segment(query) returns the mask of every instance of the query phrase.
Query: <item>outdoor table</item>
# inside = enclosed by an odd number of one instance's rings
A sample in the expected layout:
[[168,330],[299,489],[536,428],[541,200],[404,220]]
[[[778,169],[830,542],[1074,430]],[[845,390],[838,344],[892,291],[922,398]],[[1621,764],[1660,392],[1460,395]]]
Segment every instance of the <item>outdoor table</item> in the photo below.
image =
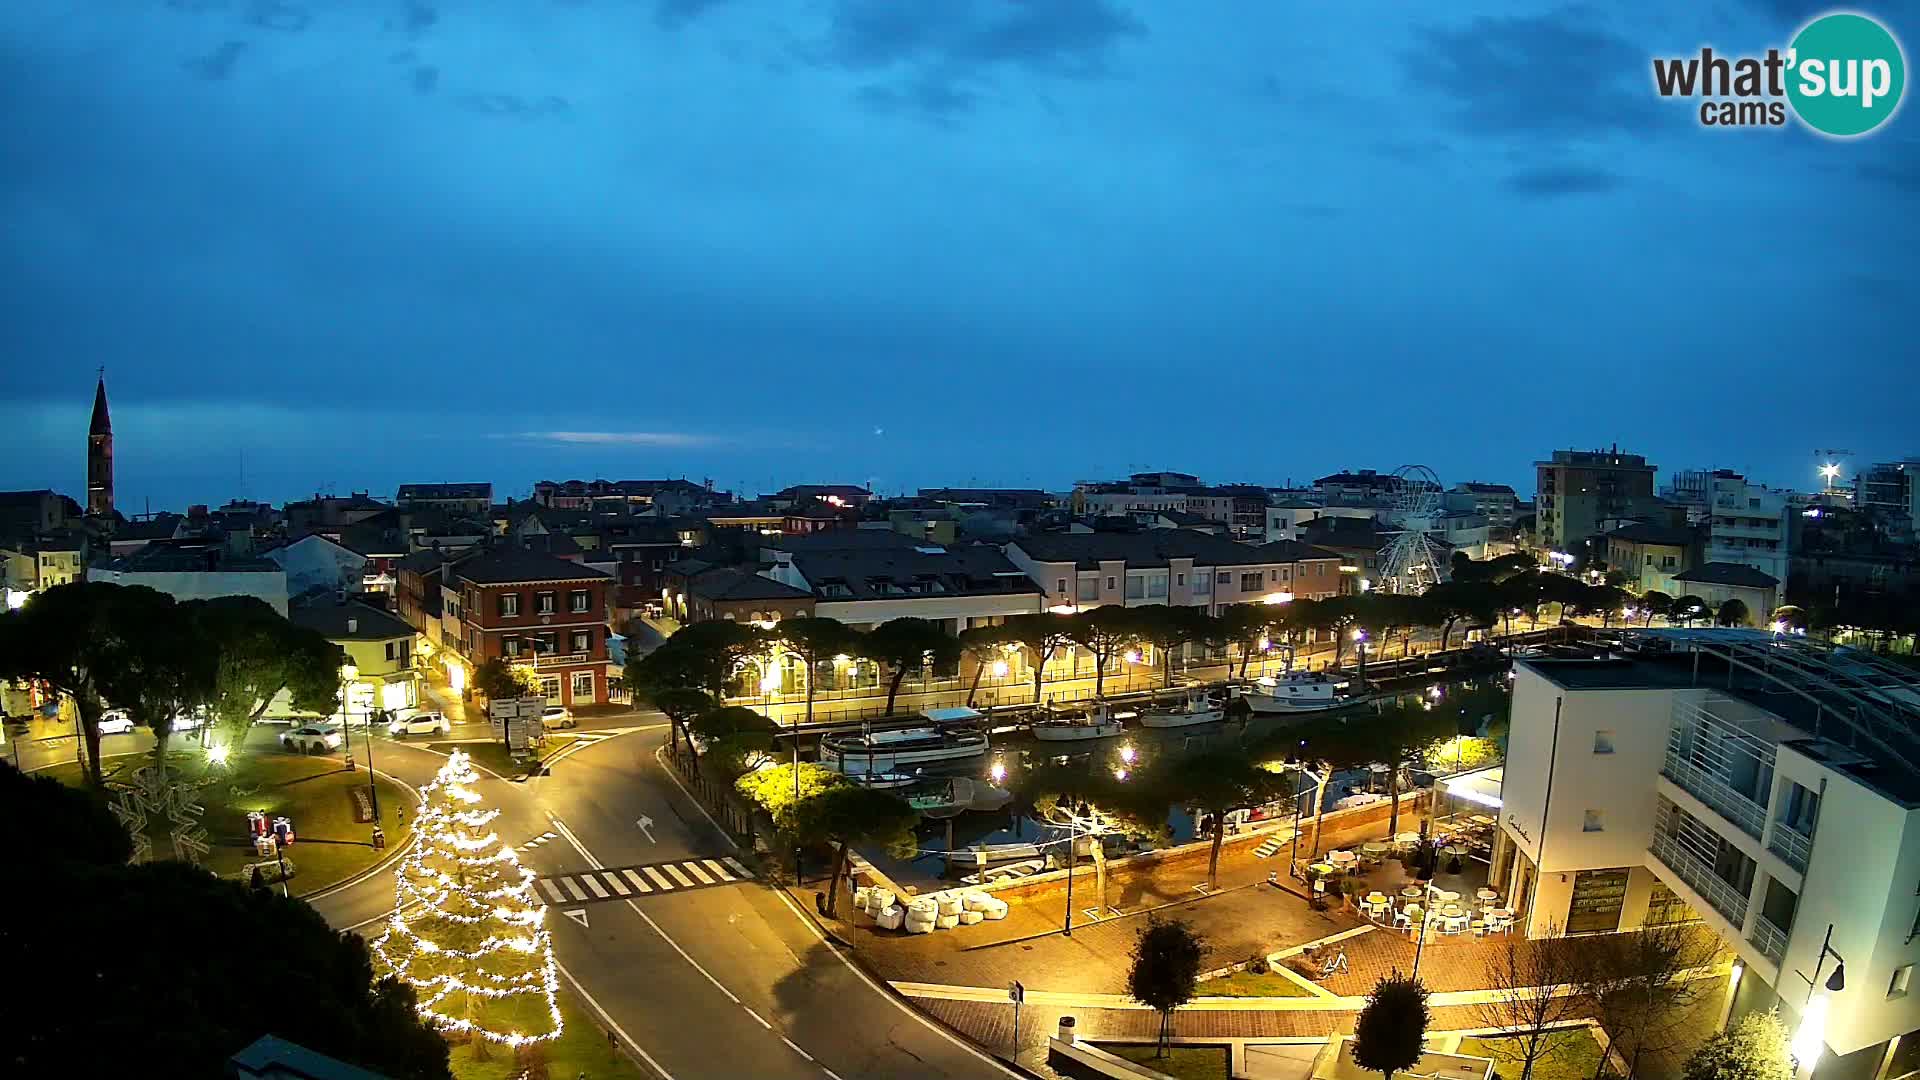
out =
[[1463,917],[1468,913],[1456,902],[1446,902],[1439,909],[1439,914],[1450,919]]
[[1446,854],[1457,857],[1463,857],[1471,853],[1471,849],[1468,845],[1456,842],[1450,842],[1443,849]]
[[1420,842],[1421,837],[1418,832],[1402,832],[1395,835],[1394,840],[1397,843],[1403,845],[1412,845]]
[[1377,857],[1385,855],[1390,849],[1390,845],[1380,841],[1372,841],[1364,844],[1362,850],[1367,856]]
[[1499,899],[1496,891],[1491,888],[1483,887],[1476,891],[1476,898],[1482,901],[1491,901]]
[[1336,850],[1328,853],[1328,861],[1338,867],[1344,867],[1353,863],[1356,858],[1353,852],[1346,850]]
[[1314,873],[1324,876],[1334,873],[1336,869],[1333,865],[1326,863],[1315,863],[1310,866],[1309,870]]
[[1410,901],[1419,901],[1424,895],[1424,889],[1414,886],[1410,886],[1402,889],[1400,896],[1404,899]]
[[1444,904],[1450,904],[1457,903],[1459,899],[1459,894],[1451,890],[1435,890],[1435,896],[1438,901]]
[[1376,890],[1369,893],[1365,898],[1365,902],[1376,905],[1385,904],[1388,900],[1387,896],[1383,893]]

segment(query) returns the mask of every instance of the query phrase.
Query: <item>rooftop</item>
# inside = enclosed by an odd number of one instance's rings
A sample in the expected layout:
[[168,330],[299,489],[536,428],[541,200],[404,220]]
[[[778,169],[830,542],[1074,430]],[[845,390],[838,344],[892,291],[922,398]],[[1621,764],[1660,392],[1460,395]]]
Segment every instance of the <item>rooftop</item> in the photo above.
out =
[[1682,547],[1690,546],[1696,539],[1695,533],[1689,529],[1641,522],[1620,527],[1605,534],[1607,538],[1636,543],[1648,543]]
[[1171,558],[1189,558],[1198,566],[1263,565],[1274,561],[1252,546],[1218,536],[1186,529],[1166,529],[1137,532],[1043,533],[1015,539],[1010,543],[1038,562],[1073,562],[1078,569],[1098,569],[1102,561],[1121,561],[1134,568],[1167,567]]
[[687,590],[694,595],[714,601],[798,600],[811,598],[812,594],[807,591],[746,570],[730,568],[710,568],[692,577]]
[[294,624],[318,632],[330,640],[382,640],[411,636],[415,631],[409,624],[389,612],[355,601],[338,601],[329,596],[290,605],[287,618]]
[[441,483],[403,484],[398,487],[396,502],[416,499],[436,500],[441,499],[483,499],[491,502],[492,484],[488,482],[468,483]]
[[1739,564],[1720,562],[1710,562],[1675,575],[1674,581],[1763,589],[1777,587],[1780,583],[1778,579],[1755,568]]
[[821,600],[887,599],[945,595],[1039,594],[1040,590],[996,547],[982,544],[942,548],[930,545],[860,550],[804,551],[793,554],[793,563]]
[[1791,726],[1799,736],[1779,740],[1909,807],[1920,806],[1920,672],[1900,668],[1858,650],[1829,647],[1800,638],[1747,629],[1699,628],[1637,631],[1629,635],[1627,653],[1605,660],[1520,660],[1523,665],[1565,689],[1576,691],[1701,688],[1735,697]]
[[549,555],[517,548],[503,547],[493,549],[459,564],[456,573],[458,578],[475,584],[490,585],[558,581],[605,580],[609,575],[587,566]]

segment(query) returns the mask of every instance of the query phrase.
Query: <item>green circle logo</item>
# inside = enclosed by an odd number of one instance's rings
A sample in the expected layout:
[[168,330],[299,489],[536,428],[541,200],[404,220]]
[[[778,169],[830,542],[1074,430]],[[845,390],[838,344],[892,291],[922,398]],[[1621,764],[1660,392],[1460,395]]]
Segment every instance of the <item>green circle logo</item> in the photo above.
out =
[[1905,60],[1899,44],[1888,30],[1871,18],[1851,13],[1834,13],[1816,19],[1799,32],[1790,45],[1788,97],[1801,120],[1818,132],[1837,137],[1851,137],[1867,133],[1885,122],[1896,111],[1904,90]]

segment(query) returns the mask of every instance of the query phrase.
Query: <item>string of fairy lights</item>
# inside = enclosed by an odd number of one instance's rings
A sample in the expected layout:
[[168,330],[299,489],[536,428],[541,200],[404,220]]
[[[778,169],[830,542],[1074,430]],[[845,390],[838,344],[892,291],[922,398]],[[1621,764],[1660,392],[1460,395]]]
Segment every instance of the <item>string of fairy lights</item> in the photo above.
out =
[[[371,948],[390,972],[416,989],[419,1015],[433,1026],[514,1047],[557,1039],[564,1029],[557,1002],[558,974],[545,921],[546,909],[533,892],[535,876],[490,827],[500,811],[480,806],[481,797],[472,787],[479,778],[465,752],[456,750],[422,794],[424,802],[414,825],[420,838],[395,871],[396,910]],[[545,1030],[500,1029],[471,1017],[490,1003],[510,1002],[518,997],[545,1001]],[[444,940],[483,925],[498,928],[476,944],[458,949]]]

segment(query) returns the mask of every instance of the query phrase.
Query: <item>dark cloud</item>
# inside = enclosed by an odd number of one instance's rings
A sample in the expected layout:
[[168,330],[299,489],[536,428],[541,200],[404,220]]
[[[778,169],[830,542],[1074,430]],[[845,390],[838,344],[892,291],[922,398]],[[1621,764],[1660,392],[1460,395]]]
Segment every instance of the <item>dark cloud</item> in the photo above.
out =
[[1438,110],[1467,132],[1486,135],[1563,137],[1647,133],[1659,121],[1647,80],[1649,58],[1646,48],[1600,27],[1592,9],[1570,7],[1539,15],[1481,16],[1462,24],[1418,28],[1413,46],[1401,55],[1402,68],[1412,88],[1431,95]]
[[244,41],[227,41],[205,56],[186,61],[184,67],[201,78],[211,81],[223,81],[231,76],[247,46]]
[[253,0],[246,17],[250,23],[263,28],[288,32],[299,32],[304,30],[313,22],[313,16],[308,10],[287,0]]
[[1098,77],[1107,71],[1107,52],[1120,41],[1145,35],[1146,27],[1138,18],[1104,0],[971,0],[929,5],[900,4],[889,0],[841,0],[833,15],[824,57],[830,63],[860,72],[909,70],[895,85],[868,84],[857,96],[864,103],[916,104],[934,118],[944,118],[972,104],[978,95],[969,85],[1011,69],[1070,78]]
[[1551,198],[1608,192],[1622,186],[1626,178],[1608,170],[1584,166],[1556,165],[1519,170],[1508,175],[1503,182],[1504,189],[1514,194],[1531,198]]
[[423,66],[413,69],[410,78],[410,83],[415,92],[423,95],[430,94],[436,89],[439,78],[439,72],[437,68],[429,66]]
[[403,29],[409,33],[417,34],[426,30],[438,22],[439,16],[437,9],[421,0],[407,0],[403,18]]
[[654,10],[655,21],[662,27],[676,29],[698,18],[714,8],[725,2],[725,0],[657,0]]

